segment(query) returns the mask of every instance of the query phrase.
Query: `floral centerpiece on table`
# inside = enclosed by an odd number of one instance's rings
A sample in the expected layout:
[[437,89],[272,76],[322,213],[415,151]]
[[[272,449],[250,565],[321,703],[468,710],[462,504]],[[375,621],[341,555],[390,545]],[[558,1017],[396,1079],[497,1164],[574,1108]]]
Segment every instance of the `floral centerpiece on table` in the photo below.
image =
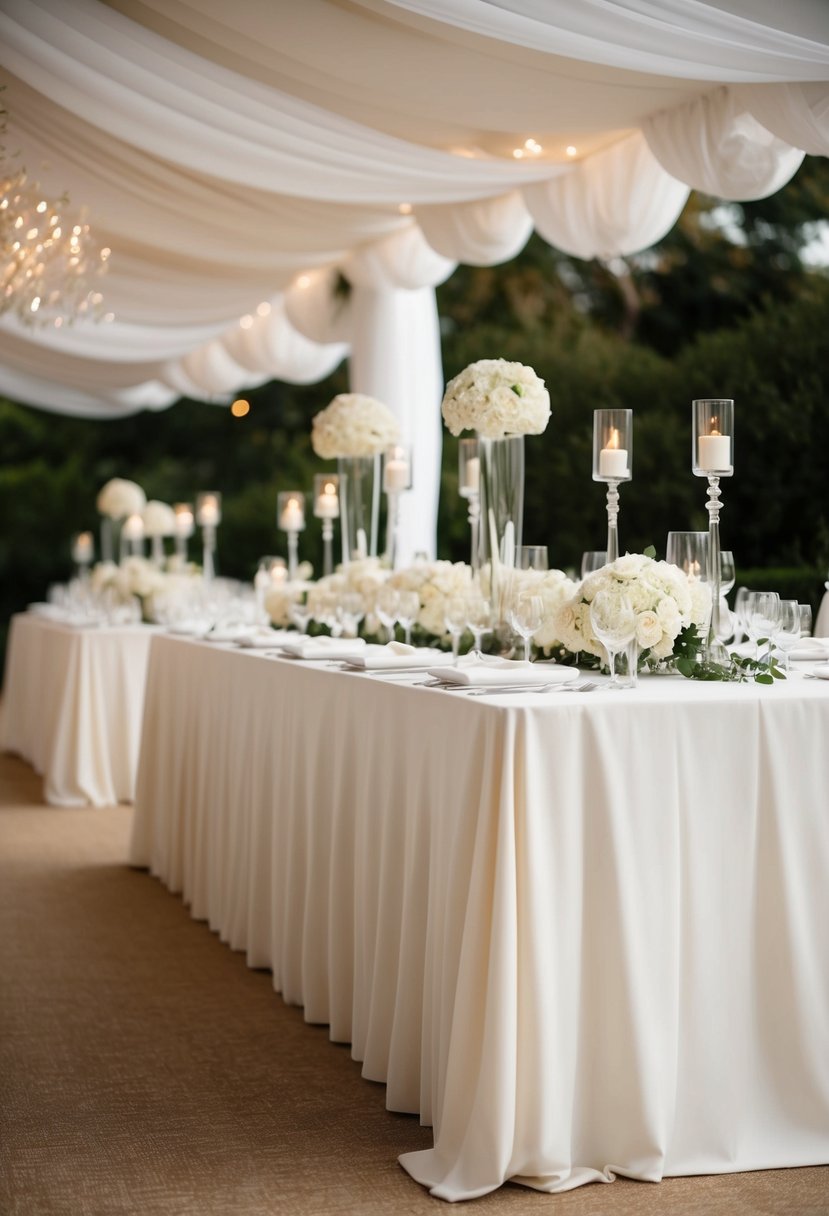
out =
[[627,554],[585,578],[573,596],[560,605],[553,617],[552,629],[564,647],[573,654],[586,653],[602,659],[606,653],[592,630],[589,605],[601,590],[618,597],[621,612],[623,598],[628,600],[636,616],[636,640],[641,648],[640,660],[665,660],[673,656],[676,648],[688,640],[684,631],[694,627],[699,633],[706,624],[711,611],[711,594],[708,584],[688,576],[676,566],[641,554]]
[[106,561],[96,564],[90,575],[90,586],[94,593],[99,594],[110,591],[120,603],[126,604],[135,596],[141,601],[142,619],[149,622],[154,618],[152,598],[168,587],[168,577],[153,563],[142,557],[132,556],[119,565]]
[[146,504],[146,497],[142,488],[135,482],[114,477],[100,489],[96,502],[98,512],[111,519],[118,520],[133,514],[141,514]]
[[532,369],[520,363],[496,359],[473,362],[448,383],[442,403],[442,414],[449,431],[457,437],[464,430],[476,430],[481,437],[496,439],[511,435],[540,434],[545,430],[550,417],[550,398],[544,382]]
[[414,590],[420,598],[420,609],[416,624],[423,632],[435,638],[443,638],[446,634],[446,610],[449,599],[467,596],[472,592],[471,568],[465,563],[438,560],[418,562],[409,567],[396,571],[389,579],[389,584],[399,590]]
[[578,583],[571,579],[561,570],[555,569],[549,571],[517,570],[512,572],[509,582],[510,593],[514,595],[532,594],[541,598],[543,606],[543,622],[532,638],[533,645],[547,656],[565,657],[560,654],[564,644],[556,628],[556,614],[561,607],[570,601],[577,591]]
[[311,439],[313,449],[317,455],[324,459],[378,455],[391,445],[399,441],[400,434],[397,420],[386,405],[369,396],[354,393],[337,395],[327,407],[313,418]]

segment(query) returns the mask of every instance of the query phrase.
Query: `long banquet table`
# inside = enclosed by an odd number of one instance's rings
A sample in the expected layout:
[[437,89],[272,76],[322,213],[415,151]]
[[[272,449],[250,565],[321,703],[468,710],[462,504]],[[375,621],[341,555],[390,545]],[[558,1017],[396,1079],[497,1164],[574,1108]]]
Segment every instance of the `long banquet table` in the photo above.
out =
[[44,778],[44,796],[49,803],[61,806],[105,806],[133,800],[140,742],[145,677],[153,628],[145,625],[83,626],[68,624],[31,612],[16,614],[11,621],[5,665],[1,749],[22,755]]
[[550,1192],[621,1174],[642,1180],[829,1162],[829,683],[795,677],[773,687],[692,683],[676,677],[642,679],[638,691],[480,697],[413,686],[421,676],[382,679],[159,635],[152,642],[131,859],[157,875],[254,967],[271,967],[276,990],[351,1047],[367,1078],[387,1083],[387,1105],[434,1125],[434,1149],[404,1154],[402,1165],[437,1196],[453,1200],[479,1196],[510,1179]]

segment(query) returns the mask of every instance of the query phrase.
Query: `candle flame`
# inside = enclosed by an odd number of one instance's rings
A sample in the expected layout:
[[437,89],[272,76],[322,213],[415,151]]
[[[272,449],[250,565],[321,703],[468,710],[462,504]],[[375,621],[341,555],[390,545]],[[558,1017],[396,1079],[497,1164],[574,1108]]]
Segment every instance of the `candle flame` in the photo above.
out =
[[716,416],[711,419],[711,428],[709,432],[709,436],[715,436],[719,437],[721,433],[718,428],[718,419]]
[[619,434],[618,429],[612,427],[606,447],[612,449],[619,449]]
[[335,485],[329,482],[325,484],[324,489],[325,494],[333,495],[335,492]]

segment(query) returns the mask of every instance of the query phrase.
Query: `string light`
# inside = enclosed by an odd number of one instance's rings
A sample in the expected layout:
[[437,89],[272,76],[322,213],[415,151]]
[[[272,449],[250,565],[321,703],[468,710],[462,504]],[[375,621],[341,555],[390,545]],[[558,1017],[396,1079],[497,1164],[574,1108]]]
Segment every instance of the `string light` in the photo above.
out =
[[539,156],[543,152],[543,148],[534,138],[530,137],[524,143],[523,147],[515,148],[512,154],[515,159],[522,159],[526,156]]
[[57,328],[80,317],[96,320],[112,320],[112,313],[103,313],[103,294],[94,286],[98,277],[105,272],[111,250],[96,243],[83,216],[74,224],[64,215],[70,202],[66,194],[55,200],[46,199],[38,183],[29,181],[25,171],[0,180],[0,245],[3,255],[3,265],[0,274],[0,315],[13,312],[24,325],[35,327],[51,324]]
[[244,399],[236,399],[231,406],[231,413],[234,417],[239,418],[246,416],[250,410],[250,403]]

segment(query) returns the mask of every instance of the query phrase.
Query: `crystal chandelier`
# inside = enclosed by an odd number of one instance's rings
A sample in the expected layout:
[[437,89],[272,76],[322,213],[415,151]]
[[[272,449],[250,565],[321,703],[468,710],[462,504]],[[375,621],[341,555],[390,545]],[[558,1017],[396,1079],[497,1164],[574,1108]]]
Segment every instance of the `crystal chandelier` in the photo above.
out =
[[0,314],[15,314],[22,323],[30,327],[50,324],[57,328],[80,317],[112,321],[112,314],[103,312],[103,294],[97,288],[98,277],[104,273],[111,250],[98,245],[91,236],[89,226],[82,216],[73,220],[65,214],[70,201],[65,195],[56,200],[47,200],[37,182],[29,183],[25,170],[0,180],[0,245],[3,257],[0,285]]

